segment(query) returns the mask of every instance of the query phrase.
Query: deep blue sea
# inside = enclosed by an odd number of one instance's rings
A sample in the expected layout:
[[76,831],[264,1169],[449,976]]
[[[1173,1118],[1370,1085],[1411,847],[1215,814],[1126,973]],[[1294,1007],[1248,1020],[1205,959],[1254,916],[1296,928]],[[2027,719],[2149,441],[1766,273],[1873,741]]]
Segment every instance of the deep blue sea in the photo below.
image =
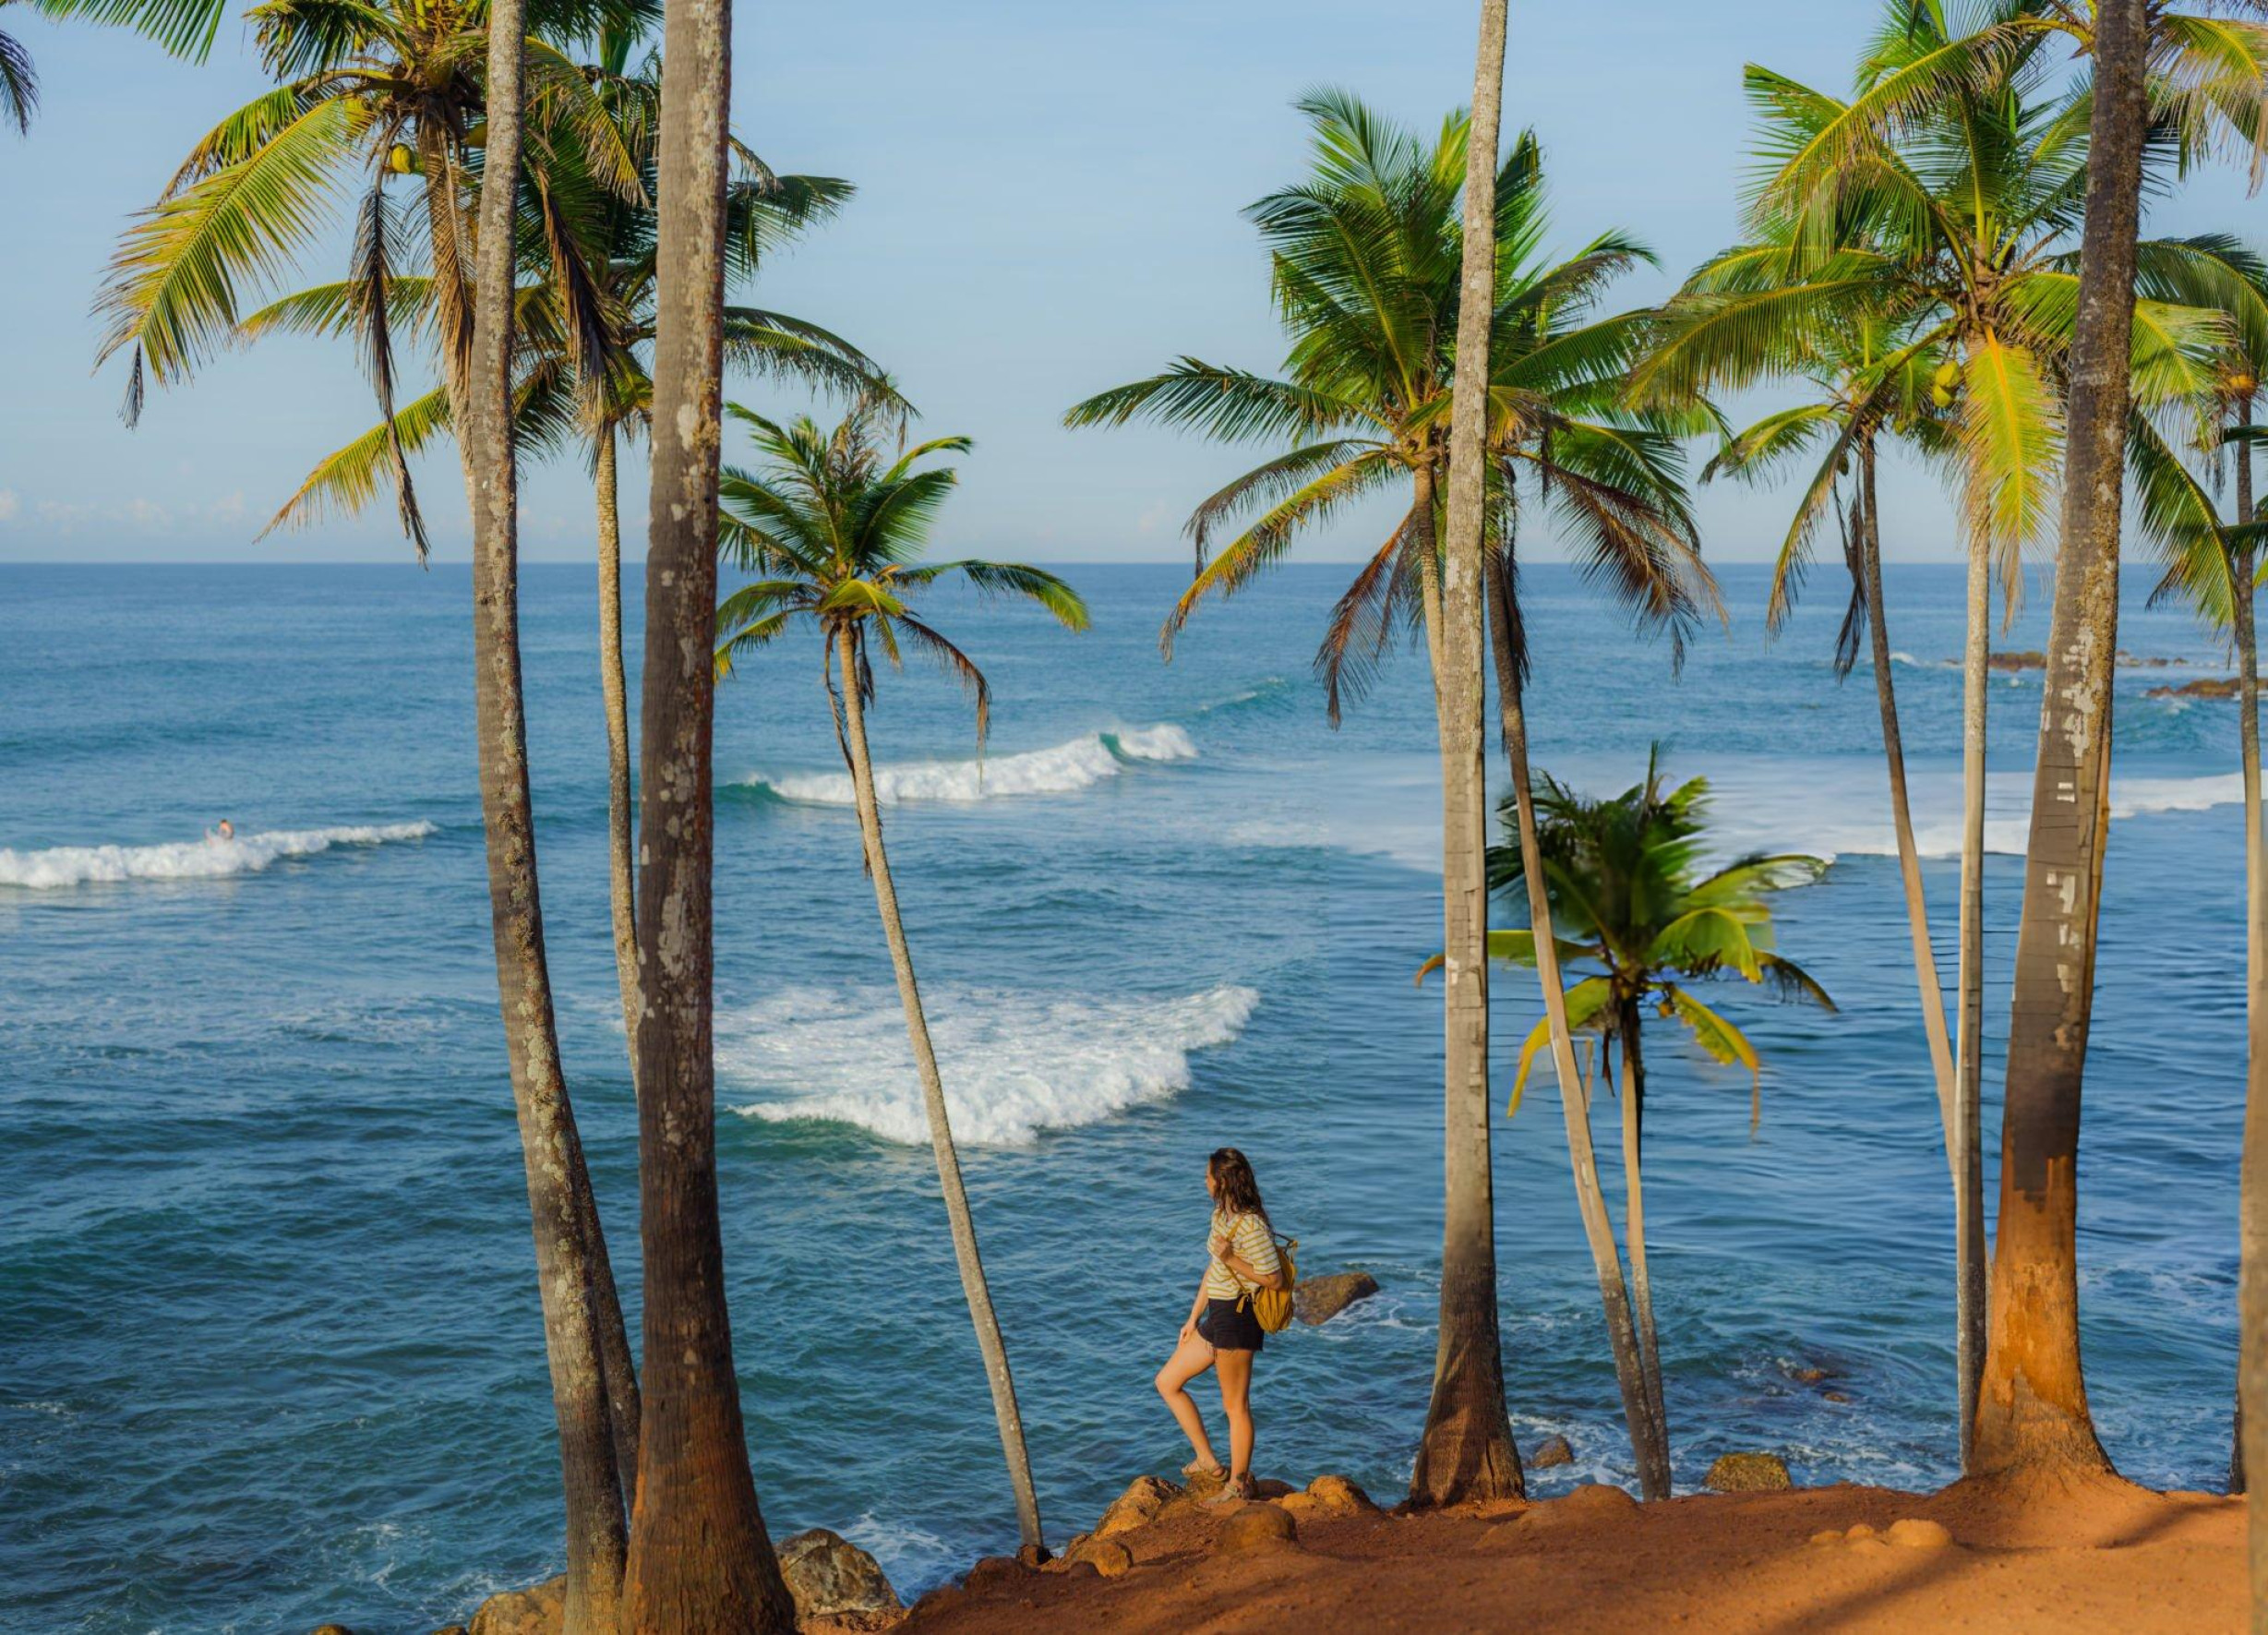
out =
[[[467,572],[407,567],[0,567],[0,1628],[29,1630],[424,1631],[559,1566],[560,1503],[525,1200],[497,1006],[474,775]],[[1081,567],[1095,629],[1073,637],[1022,608],[951,599],[934,609],[995,685],[994,736],[980,781],[965,699],[934,673],[883,674],[874,724],[900,891],[942,1056],[1052,1539],[1085,1526],[1130,1476],[1186,1457],[1149,1386],[1202,1268],[1204,1154],[1243,1146],[1309,1272],[1367,1266],[1386,1291],[1339,1321],[1270,1342],[1257,1380],[1262,1474],[1340,1470],[1388,1496],[1406,1479],[1430,1384],[1440,1220],[1439,995],[1410,978],[1438,942],[1437,785],[1422,657],[1407,654],[1335,733],[1308,663],[1346,568],[1295,566],[1197,619],[1169,666],[1155,637],[1183,569]],[[1750,1138],[1746,1078],[1708,1066],[1664,1031],[1650,1045],[1649,1220],[1679,1485],[1728,1449],[1780,1449],[1802,1479],[1933,1485],[1952,1474],[1951,1208],[1888,832],[1870,675],[1832,676],[1836,590],[1824,573],[1791,630],[1764,642],[1760,569],[1724,571],[1732,629],[1701,633],[1682,672],[1564,569],[1529,571],[1538,764],[1593,791],[1635,782],[1657,739],[1672,775],[1711,778],[1723,846],[1831,853],[1825,880],[1781,898],[1782,942],[1841,1002],[1838,1016],[1718,993],[1765,1053],[1762,1130]],[[809,637],[747,667],[722,696],[717,746],[719,1156],[737,1352],[759,1491],[775,1533],[825,1524],[866,1544],[910,1593],[1015,1538],[986,1387],[957,1284],[886,959]],[[2233,704],[2142,696],[2227,662],[2179,611],[2149,611],[2134,578],[2122,643],[2187,667],[2125,669],[2080,1218],[2086,1361],[2102,1437],[2123,1471],[2150,1484],[2218,1487],[2227,1460],[2242,1036],[2241,859]],[[522,580],[545,903],[565,1053],[629,1304],[637,1304],[633,1121],[606,923],[604,756],[591,571],[546,565]],[[1495,1136],[1509,1408],[1523,1442],[1563,1431],[1578,1458],[1535,1486],[1633,1474],[1549,1080]],[[1951,975],[1960,571],[1895,569],[1890,611],[1945,974]],[[2012,952],[2038,676],[1996,679],[1989,956],[1998,982]],[[1537,1016],[1532,975],[1505,971],[1494,989],[1503,1059]],[[2038,585],[2005,647],[2042,646],[2046,598]]]

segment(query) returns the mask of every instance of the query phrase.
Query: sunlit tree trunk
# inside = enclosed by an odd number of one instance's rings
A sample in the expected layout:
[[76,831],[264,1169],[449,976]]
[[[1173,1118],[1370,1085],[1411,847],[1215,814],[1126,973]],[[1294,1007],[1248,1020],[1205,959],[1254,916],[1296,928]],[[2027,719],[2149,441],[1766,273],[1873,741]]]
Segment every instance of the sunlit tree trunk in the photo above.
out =
[[1524,1485],[1505,1402],[1497,1303],[1489,1076],[1482,550],[1489,343],[1495,275],[1494,186],[1505,44],[1506,0],[1482,0],[1464,198],[1464,234],[1436,656],[1444,822],[1445,1078],[1445,1238],[1436,1368],[1427,1418],[1410,1484],[1413,1502],[1443,1504],[1519,1496]]
[[1516,641],[1517,623],[1510,568],[1502,547],[1487,553],[1490,624],[1497,677],[1501,731],[1517,817],[1518,835],[1556,1083],[1559,1088],[1578,1211],[1597,1276],[1616,1376],[1644,1497],[1650,1500],[1670,1496],[1670,1478],[1663,1439],[1656,1434],[1626,1282],[1597,1170],[1585,1084],[1575,1060],[1545,881],[1538,848],[1523,703],[1522,654]]
[[2102,860],[2107,824],[2121,499],[2142,146],[2147,126],[2145,0],[2097,0],[2087,191],[2069,380],[2061,522],[2014,979],[1986,1361],[1979,1397],[1974,1468],[1994,1474],[2108,1470],[2088,1411],[2080,1348],[2075,1236],[2082,1095],[2093,995]]
[[1963,667],[1962,785],[1963,802],[1959,910],[1958,1016],[1951,1147],[1956,1207],[1957,1377],[1961,1459],[1964,1473],[1973,1468],[1976,1393],[1984,1343],[1985,1258],[1982,1210],[1981,1124],[1983,1028],[1984,867],[1986,797],[1990,622],[1991,541],[1982,526],[1971,530],[1966,577],[1966,634]]
[[617,429],[610,424],[600,428],[595,446],[595,472],[602,693],[608,745],[609,793],[609,897],[618,981],[632,1076],[635,1083],[640,996],[636,928],[631,759],[623,642]]
[[1615,1022],[1624,1057],[1620,1108],[1626,1189],[1626,1239],[1629,1259],[1630,1286],[1640,1363],[1658,1463],[1666,1468],[1668,1456],[1664,1385],[1651,1301],[1645,1233],[1641,1150],[1645,1081],[1640,1014],[1636,1001],[1622,1004]]
[[713,1039],[714,667],[730,0],[675,0],[666,7],[657,194],[658,261],[644,659],[641,716],[638,1072],[642,1242],[644,1405],[623,1628],[633,1635],[787,1635],[796,1616],[759,1509],[747,1449],[725,1285],[716,1180]]
[[874,887],[920,1085],[959,1274],[985,1367],[1017,1512],[1022,1545],[1028,1549],[1044,1544],[1040,1517],[1008,1357],[990,1296],[962,1176],[947,1105],[887,860],[857,676],[857,657],[848,626],[834,632],[836,658],[841,673],[846,741],[849,750],[866,867]]
[[464,441],[474,530],[474,645],[480,781],[499,993],[529,1196],[566,1497],[567,1579],[564,1635],[612,1635],[618,1617],[626,1546],[623,1511],[594,1304],[596,1220],[558,1052],[543,936],[518,640],[516,487],[510,372],[515,263],[510,218],[521,149],[522,0],[498,0],[490,14],[486,186],[482,188],[472,356],[462,394],[469,413]]

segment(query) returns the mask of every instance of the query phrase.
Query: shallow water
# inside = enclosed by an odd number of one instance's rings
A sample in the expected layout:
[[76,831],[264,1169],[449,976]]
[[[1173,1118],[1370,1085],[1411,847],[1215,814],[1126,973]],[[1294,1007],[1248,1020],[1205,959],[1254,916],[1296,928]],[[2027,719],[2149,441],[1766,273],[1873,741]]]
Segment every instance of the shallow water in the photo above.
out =
[[[559,1562],[558,1479],[517,1145],[496,1011],[473,758],[467,581],[462,568],[0,568],[0,1141],[13,1183],[0,1234],[0,1625],[60,1630],[427,1629]],[[1438,940],[1436,778],[1422,664],[1406,655],[1334,734],[1306,666],[1345,569],[1295,567],[1195,620],[1168,667],[1154,638],[1181,569],[1077,569],[1097,628],[1074,638],[1014,607],[954,600],[936,609],[995,685],[994,738],[979,774],[964,699],[934,673],[884,674],[873,722],[894,859],[1053,1539],[1085,1525],[1129,1475],[1184,1458],[1147,1385],[1202,1267],[1202,1157],[1224,1140],[1246,1147],[1309,1272],[1368,1266],[1386,1292],[1326,1328],[1277,1340],[1260,1364],[1263,1471],[1344,1470],[1380,1493],[1405,1479],[1431,1377],[1440,1214],[1439,997],[1410,978]],[[1530,570],[1538,764],[1594,790],[1634,782],[1657,739],[1673,775],[1710,775],[1726,845],[1833,853],[1825,880],[1781,899],[1782,942],[1841,1002],[1835,1016],[1720,992],[1766,1055],[1763,1125],[1751,1140],[1746,1078],[1700,1064],[1665,1032],[1651,1046],[1647,1205],[1679,1485],[1732,1448],[1781,1449],[1802,1479],[1932,1485],[1951,1473],[1950,1204],[1889,840],[1869,675],[1834,682],[1830,583],[1777,643],[1761,642],[1758,570],[1724,573],[1734,628],[1698,638],[1682,675],[1562,569]],[[760,1490],[775,1533],[827,1524],[868,1545],[909,1591],[1015,1537],[983,1377],[962,1303],[811,639],[749,666],[722,697],[718,742],[718,1131],[737,1351]],[[2082,1173],[2082,1303],[2094,1413],[2113,1458],[2145,1482],[2217,1487],[2227,1459],[2243,970],[2233,704],[2142,696],[2226,661],[2181,613],[2147,610],[2132,579],[2123,644],[2195,667],[2121,672],[2116,806]],[[633,1130],[606,913],[604,757],[589,572],[529,569],[524,631],[548,935],[573,1090],[634,1310]],[[1536,1485],[1632,1475],[1549,1082],[1495,1136],[1507,1394],[1522,1440],[1564,1431],[1578,1460]],[[1924,843],[1950,850],[1958,810],[1959,570],[1893,571],[1890,610]],[[2037,675],[1995,679],[1994,846],[2021,848]],[[2011,956],[2021,865],[1996,855],[1987,878],[1992,977]],[[1499,1070],[1537,1015],[1530,976],[1498,978]],[[1949,978],[1954,867],[1928,866]],[[2004,647],[2044,644],[2039,593]]]

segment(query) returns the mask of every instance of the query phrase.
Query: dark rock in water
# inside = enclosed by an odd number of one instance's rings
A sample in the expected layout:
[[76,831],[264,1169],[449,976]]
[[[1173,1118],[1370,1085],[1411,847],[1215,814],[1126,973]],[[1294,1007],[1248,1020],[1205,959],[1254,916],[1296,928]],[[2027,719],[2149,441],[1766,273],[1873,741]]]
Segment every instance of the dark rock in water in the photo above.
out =
[[2235,698],[2238,694],[2240,678],[2232,676],[2226,678],[2209,678],[2197,679],[2177,686],[2161,686],[2146,690],[2144,696],[2152,698]]
[[1574,1456],[1570,1443],[1564,1436],[1554,1435],[1545,1438],[1534,1448],[1525,1461],[1527,1468],[1536,1470],[1549,1469],[1572,1464]]
[[1797,1366],[1787,1369],[1788,1377],[1796,1383],[1806,1384],[1818,1384],[1830,1377],[1828,1369],[1818,1366]]
[[900,1599],[872,1556],[832,1531],[818,1527],[791,1536],[775,1546],[779,1563],[800,1620],[862,1613],[894,1613],[902,1609]]
[[566,1576],[562,1574],[546,1582],[522,1590],[501,1593],[482,1603],[470,1623],[470,1635],[556,1635],[564,1623]]
[[1265,1503],[1250,1503],[1238,1509],[1223,1523],[1215,1544],[1216,1553],[1229,1555],[1262,1552],[1297,1547],[1297,1525],[1292,1516],[1279,1506]]
[[1710,1489],[1722,1493],[1784,1491],[1794,1486],[1785,1461],[1773,1453],[1738,1452],[1720,1456],[1711,1465],[1703,1481]]
[[1311,1325],[1321,1325],[1349,1306],[1377,1292],[1380,1285],[1369,1272],[1357,1270],[1323,1276],[1300,1281],[1294,1289],[1294,1311],[1299,1320]]
[[2046,664],[2046,655],[2038,650],[1994,652],[1988,655],[1988,668],[1997,671],[2045,670]]
[[1848,1403],[1853,1400],[1846,1392],[1830,1389],[1821,1393],[1823,1401],[1839,1403]]

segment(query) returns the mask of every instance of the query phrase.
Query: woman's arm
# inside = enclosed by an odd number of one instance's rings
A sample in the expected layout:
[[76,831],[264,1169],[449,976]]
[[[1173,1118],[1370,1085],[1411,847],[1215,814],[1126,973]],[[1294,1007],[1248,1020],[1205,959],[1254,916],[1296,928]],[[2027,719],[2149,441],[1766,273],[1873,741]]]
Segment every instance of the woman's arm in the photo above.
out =
[[1244,1280],[1273,1290],[1279,1290],[1285,1286],[1285,1275],[1279,1263],[1276,1269],[1266,1272],[1260,1271],[1241,1256],[1231,1252],[1223,1256],[1226,1264]]

